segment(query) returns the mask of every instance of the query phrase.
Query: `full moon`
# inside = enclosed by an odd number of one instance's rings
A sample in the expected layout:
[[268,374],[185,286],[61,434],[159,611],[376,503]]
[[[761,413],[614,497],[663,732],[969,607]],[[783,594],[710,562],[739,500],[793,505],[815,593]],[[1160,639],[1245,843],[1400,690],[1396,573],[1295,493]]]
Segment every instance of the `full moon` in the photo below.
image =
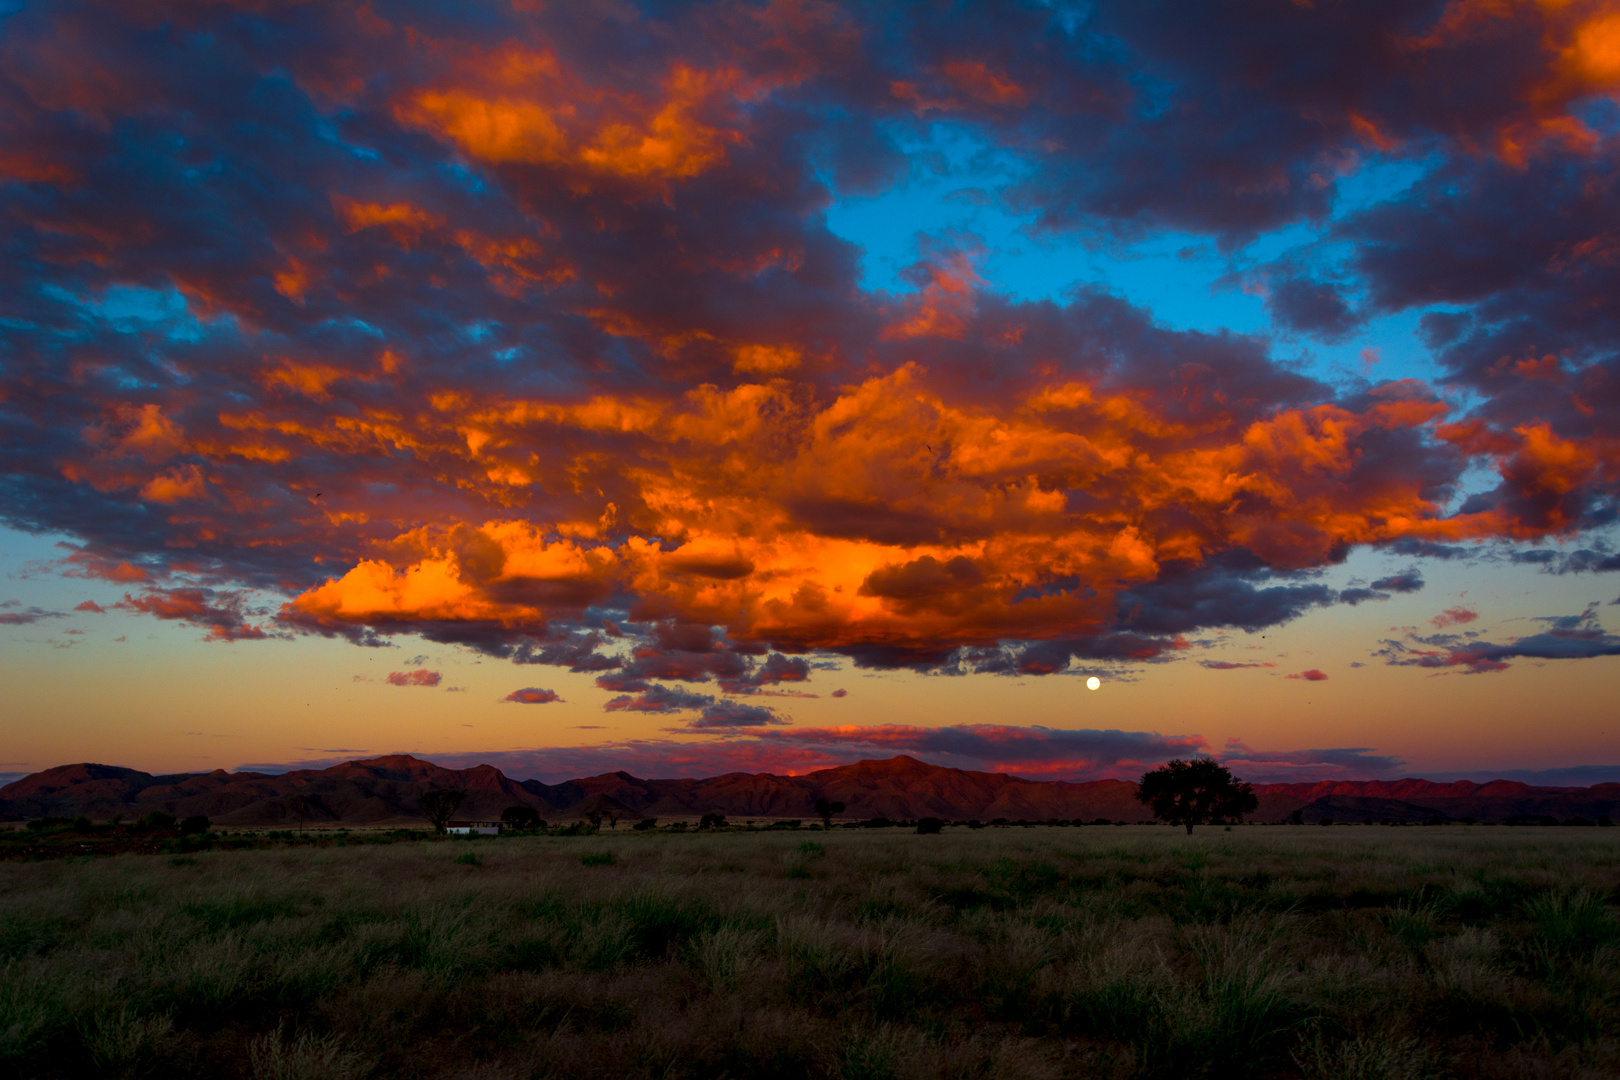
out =
[[1086,684],[1087,688],[1091,690],[1097,690],[1100,686],[1100,680],[1097,676],[1092,676],[1087,679]]

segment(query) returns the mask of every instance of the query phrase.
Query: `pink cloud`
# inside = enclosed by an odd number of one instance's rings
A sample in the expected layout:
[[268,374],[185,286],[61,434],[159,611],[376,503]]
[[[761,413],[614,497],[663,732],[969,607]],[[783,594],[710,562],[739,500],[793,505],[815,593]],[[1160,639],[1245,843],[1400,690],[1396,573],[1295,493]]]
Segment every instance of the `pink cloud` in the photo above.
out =
[[554,690],[530,687],[516,690],[505,697],[503,701],[524,704],[543,704],[564,701]]
[[1438,628],[1471,623],[1479,618],[1478,612],[1468,608],[1459,606],[1455,608],[1448,609],[1431,620],[1432,624]]
[[387,675],[386,682],[391,685],[402,686],[436,687],[440,682],[442,677],[440,673],[424,669],[416,669],[408,672],[392,672]]
[[1286,678],[1310,681],[1326,681],[1329,677],[1327,674],[1317,669],[1310,669],[1299,673],[1287,675]]

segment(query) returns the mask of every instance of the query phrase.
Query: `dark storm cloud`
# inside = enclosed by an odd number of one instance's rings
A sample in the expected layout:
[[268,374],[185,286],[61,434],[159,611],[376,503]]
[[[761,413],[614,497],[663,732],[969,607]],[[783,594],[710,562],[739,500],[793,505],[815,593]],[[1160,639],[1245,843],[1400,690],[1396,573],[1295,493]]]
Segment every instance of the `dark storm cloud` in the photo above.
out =
[[1554,549],[1536,549],[1513,553],[1510,557],[1514,563],[1542,566],[1548,573],[1559,574],[1620,571],[1620,554],[1600,548],[1582,548],[1571,552],[1565,552]]
[[1372,582],[1371,587],[1378,590],[1396,593],[1413,593],[1421,590],[1425,584],[1420,572],[1414,568],[1402,572],[1390,575]]
[[1219,759],[1237,775],[1250,782],[1279,783],[1307,780],[1392,778],[1401,775],[1406,763],[1401,758],[1377,753],[1371,748],[1340,748],[1270,751],[1253,749],[1239,740],[1229,740]]
[[1292,620],[1312,608],[1333,603],[1336,593],[1324,584],[1264,584],[1273,577],[1269,570],[1241,557],[1219,564],[1196,567],[1168,567],[1158,581],[1123,592],[1119,601],[1122,623],[1130,629],[1158,633],[1182,633],[1203,627],[1231,626],[1253,631]]
[[1342,340],[1358,325],[1358,320],[1335,286],[1305,278],[1293,277],[1273,285],[1266,305],[1276,321],[1291,329],[1333,341]]
[[751,728],[787,724],[788,720],[780,716],[773,710],[767,707],[735,702],[721,701],[705,707],[699,717],[687,725],[688,730],[722,730]]
[[633,694],[624,694],[609,700],[603,707],[605,711],[630,711],[646,713],[667,713],[700,708],[713,704],[715,700],[713,696],[661,685],[649,685]]
[[35,606],[30,606],[18,611],[0,611],[0,625],[30,625],[42,619],[61,618],[65,613],[49,611]]
[[[1607,632],[1598,619],[1599,605],[1594,601],[1579,615],[1538,617],[1535,621],[1547,624],[1546,632],[1523,636],[1501,644],[1483,640],[1483,634],[1471,632],[1462,636],[1446,633],[1424,636],[1409,633],[1404,640],[1386,639],[1373,655],[1382,657],[1387,665],[1440,669],[1456,668],[1471,675],[1506,670],[1513,659],[1551,660],[1578,660],[1620,655],[1620,636]],[[1448,625],[1459,620],[1442,618],[1435,620],[1436,625]]]

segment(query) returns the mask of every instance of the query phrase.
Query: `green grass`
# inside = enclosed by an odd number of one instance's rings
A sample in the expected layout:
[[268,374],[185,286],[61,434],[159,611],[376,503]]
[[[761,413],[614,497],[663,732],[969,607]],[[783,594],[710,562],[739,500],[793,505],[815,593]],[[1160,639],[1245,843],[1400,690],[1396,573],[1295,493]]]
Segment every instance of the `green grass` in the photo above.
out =
[[456,858],[438,844],[295,846],[6,864],[0,879],[0,1074],[33,1077],[791,1077],[818,1078],[1252,1077],[1307,1080],[1592,1079],[1620,1075],[1620,843],[1613,830],[1257,828],[1197,832],[1138,828],[949,831],[938,836],[837,829],[810,841],[779,832],[500,837],[459,843]]

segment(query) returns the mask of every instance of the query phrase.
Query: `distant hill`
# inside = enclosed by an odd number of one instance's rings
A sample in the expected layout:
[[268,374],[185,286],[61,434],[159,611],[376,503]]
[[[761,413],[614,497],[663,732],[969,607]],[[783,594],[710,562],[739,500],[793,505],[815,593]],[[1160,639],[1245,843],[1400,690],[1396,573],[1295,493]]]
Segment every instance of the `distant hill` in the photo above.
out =
[[[459,788],[469,792],[459,816],[495,816],[511,805],[530,806],[549,819],[577,819],[594,810],[625,816],[688,817],[717,811],[733,818],[813,818],[817,798],[846,803],[843,819],[940,817],[953,820],[1148,820],[1149,814],[1135,798],[1136,784],[1126,781],[1059,782],[934,766],[904,755],[791,776],[733,773],[703,779],[645,780],[621,771],[549,785],[535,780],[515,781],[490,765],[456,771],[404,754],[276,775],[251,772],[159,775],[85,762],[35,773],[0,788],[0,820],[14,821],[47,816],[136,817],[156,809],[181,816],[201,814],[224,826],[283,826],[299,822],[370,825],[421,824],[420,798],[428,789]],[[1620,783],[1581,788],[1536,787],[1509,781],[1444,783],[1410,780],[1255,785],[1261,806],[1253,821],[1285,821],[1297,809],[1306,821],[1449,821],[1620,816]]]

